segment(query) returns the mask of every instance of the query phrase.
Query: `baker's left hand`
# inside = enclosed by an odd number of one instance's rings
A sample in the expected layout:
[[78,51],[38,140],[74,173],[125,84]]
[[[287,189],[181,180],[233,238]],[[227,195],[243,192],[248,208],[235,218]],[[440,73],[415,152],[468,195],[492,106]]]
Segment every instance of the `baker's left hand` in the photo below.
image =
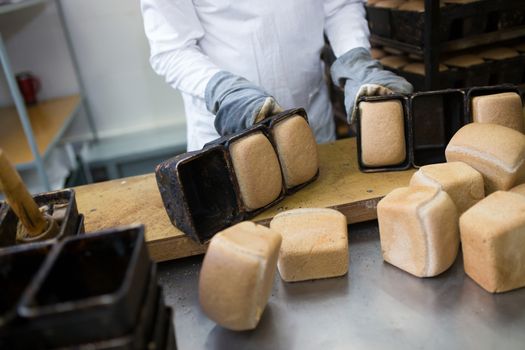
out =
[[344,88],[345,96],[345,106],[347,114],[348,122],[352,123],[355,121],[356,107],[356,103],[359,98],[363,96],[377,96],[391,94],[395,93],[408,94],[413,91],[413,87],[408,81],[392,72],[383,69],[380,63],[372,58],[368,49],[360,47],[350,50],[338,58],[333,64],[331,68],[331,73],[334,83]]

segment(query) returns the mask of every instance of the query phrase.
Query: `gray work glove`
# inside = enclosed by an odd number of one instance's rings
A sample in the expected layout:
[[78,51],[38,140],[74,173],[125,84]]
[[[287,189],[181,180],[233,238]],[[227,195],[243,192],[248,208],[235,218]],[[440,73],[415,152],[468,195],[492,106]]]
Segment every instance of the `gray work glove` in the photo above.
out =
[[208,83],[205,90],[205,100],[207,108],[210,112],[216,115],[214,124],[217,131],[221,136],[229,135],[238,132],[247,128],[269,116],[282,112],[282,108],[278,105],[274,98],[259,87],[253,84],[247,80],[226,71],[220,71],[213,76]]
[[331,73],[334,83],[344,88],[345,96],[345,104],[348,121],[352,124],[355,120],[355,116],[357,107],[356,102],[362,96],[376,96],[396,93],[407,94],[412,92],[413,88],[411,84],[403,78],[389,71],[383,69],[380,63],[372,58],[369,51],[365,48],[360,47],[350,50],[338,58],[333,64],[331,68]]

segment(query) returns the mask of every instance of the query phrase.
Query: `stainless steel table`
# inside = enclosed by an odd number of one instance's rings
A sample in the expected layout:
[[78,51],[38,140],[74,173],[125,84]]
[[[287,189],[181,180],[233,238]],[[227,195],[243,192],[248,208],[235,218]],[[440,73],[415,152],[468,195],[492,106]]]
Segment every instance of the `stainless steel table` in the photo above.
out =
[[525,349],[525,288],[500,295],[493,295],[484,291],[464,274],[461,256],[451,269],[436,278],[418,279],[382,261],[377,225],[376,221],[349,226],[350,256],[350,272],[346,277],[288,284],[282,281],[277,273],[273,290],[268,305],[256,330],[244,332],[234,332],[221,328],[204,315],[198,303],[198,277],[202,256],[160,264],[160,282],[164,286],[167,304],[175,307],[176,336],[179,349],[428,349]]

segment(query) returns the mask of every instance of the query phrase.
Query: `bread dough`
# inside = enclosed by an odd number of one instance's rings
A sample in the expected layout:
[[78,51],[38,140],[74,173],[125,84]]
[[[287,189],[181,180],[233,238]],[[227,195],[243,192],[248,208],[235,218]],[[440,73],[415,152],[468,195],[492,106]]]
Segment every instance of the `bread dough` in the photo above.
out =
[[453,136],[446,149],[446,158],[448,162],[459,161],[467,163],[483,175],[485,186],[485,193],[489,194],[497,190],[508,190],[517,184],[525,182],[525,135],[515,130],[495,124],[475,123],[471,123],[463,127]]
[[319,168],[317,145],[314,135],[307,122],[303,117],[296,115],[281,121],[274,126],[272,131],[285,181],[286,187],[289,188],[302,184],[312,179],[316,174]]
[[429,186],[436,187],[445,191],[449,195],[456,205],[459,215],[485,197],[484,192],[484,184],[482,175],[472,167],[462,162],[450,162],[423,166],[413,175],[410,181],[410,186]]
[[280,234],[263,226],[248,222],[242,222],[215,235],[211,241],[203,261],[199,279],[199,300],[202,308],[208,317],[223,327],[236,331],[254,329],[257,325],[268,301],[273,285],[281,239]]
[[265,135],[260,132],[258,132],[236,140],[230,146],[230,152],[236,177],[239,187],[241,197],[247,209],[252,210],[258,209],[269,204],[278,198],[282,190],[282,175],[278,158],[272,145]]
[[[426,75],[425,67],[424,63],[418,62],[413,62],[415,63],[406,64],[408,65],[404,66],[402,70],[408,72],[424,76]],[[447,66],[440,64],[439,67],[439,72],[443,72],[448,70]]]
[[407,1],[403,0],[382,0],[384,1],[380,1],[374,4],[375,7],[382,8],[388,8],[393,9],[397,8],[401,5]]
[[384,52],[383,50],[376,48],[371,48],[370,53],[372,58],[377,60],[382,58],[386,56],[385,50]]
[[453,263],[457,255],[459,245],[458,216],[456,206],[447,193],[435,187],[427,187],[415,186],[399,188],[391,192],[378,203],[377,210],[382,254],[385,261],[417,277],[433,277],[447,270]]
[[516,130],[523,133],[524,131],[524,119],[522,101],[520,95],[514,92],[505,92],[490,95],[476,96],[472,98],[472,118],[474,122],[483,123],[492,123],[502,125]]
[[364,165],[370,167],[390,166],[400,164],[406,160],[406,149],[404,123],[404,114],[402,104],[400,100],[391,100],[368,102],[361,102],[359,105],[360,117],[360,126],[361,160]]
[[331,209],[317,209],[309,208],[291,210],[277,215],[273,218],[270,224],[271,229],[281,234],[283,239],[278,260],[278,269],[282,279],[287,282],[292,282],[332,277],[344,275],[348,272],[348,263],[349,259],[346,217],[338,211]]
[[494,293],[504,292],[525,286],[525,197],[517,193],[498,191],[485,198],[462,215],[460,219],[460,229],[465,273],[483,288],[488,291]]
[[525,195],[525,183],[520,185],[519,185],[511,189],[510,191],[516,193],[520,194]]

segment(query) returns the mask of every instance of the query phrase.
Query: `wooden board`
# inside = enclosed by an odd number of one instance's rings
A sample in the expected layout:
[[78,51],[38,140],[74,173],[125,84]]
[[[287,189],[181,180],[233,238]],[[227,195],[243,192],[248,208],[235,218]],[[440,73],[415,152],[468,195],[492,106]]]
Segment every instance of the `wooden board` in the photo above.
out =
[[[57,135],[61,132],[80,102],[80,95],[74,95],[66,97],[44,101],[27,109],[38,149],[41,155],[45,153],[51,143],[55,141]],[[4,107],[0,109],[0,146],[5,152],[9,160],[15,165],[32,162],[34,158],[28,142],[23,130],[22,125],[15,107]]]
[[[141,176],[83,186],[76,188],[79,211],[85,215],[86,231],[95,231],[119,225],[142,223],[146,225],[146,238],[152,258],[157,261],[163,261],[204,253],[206,246],[195,243],[171,224],[163,206],[153,173]],[[294,208],[309,207],[328,207],[338,209],[347,217],[348,224],[376,219],[376,205],[379,199],[395,188],[407,185],[414,170],[384,173],[361,173],[358,169],[356,158],[356,146],[355,139],[346,139],[327,144],[319,145],[320,173],[318,180],[258,216],[255,221],[266,223],[277,213]]]

